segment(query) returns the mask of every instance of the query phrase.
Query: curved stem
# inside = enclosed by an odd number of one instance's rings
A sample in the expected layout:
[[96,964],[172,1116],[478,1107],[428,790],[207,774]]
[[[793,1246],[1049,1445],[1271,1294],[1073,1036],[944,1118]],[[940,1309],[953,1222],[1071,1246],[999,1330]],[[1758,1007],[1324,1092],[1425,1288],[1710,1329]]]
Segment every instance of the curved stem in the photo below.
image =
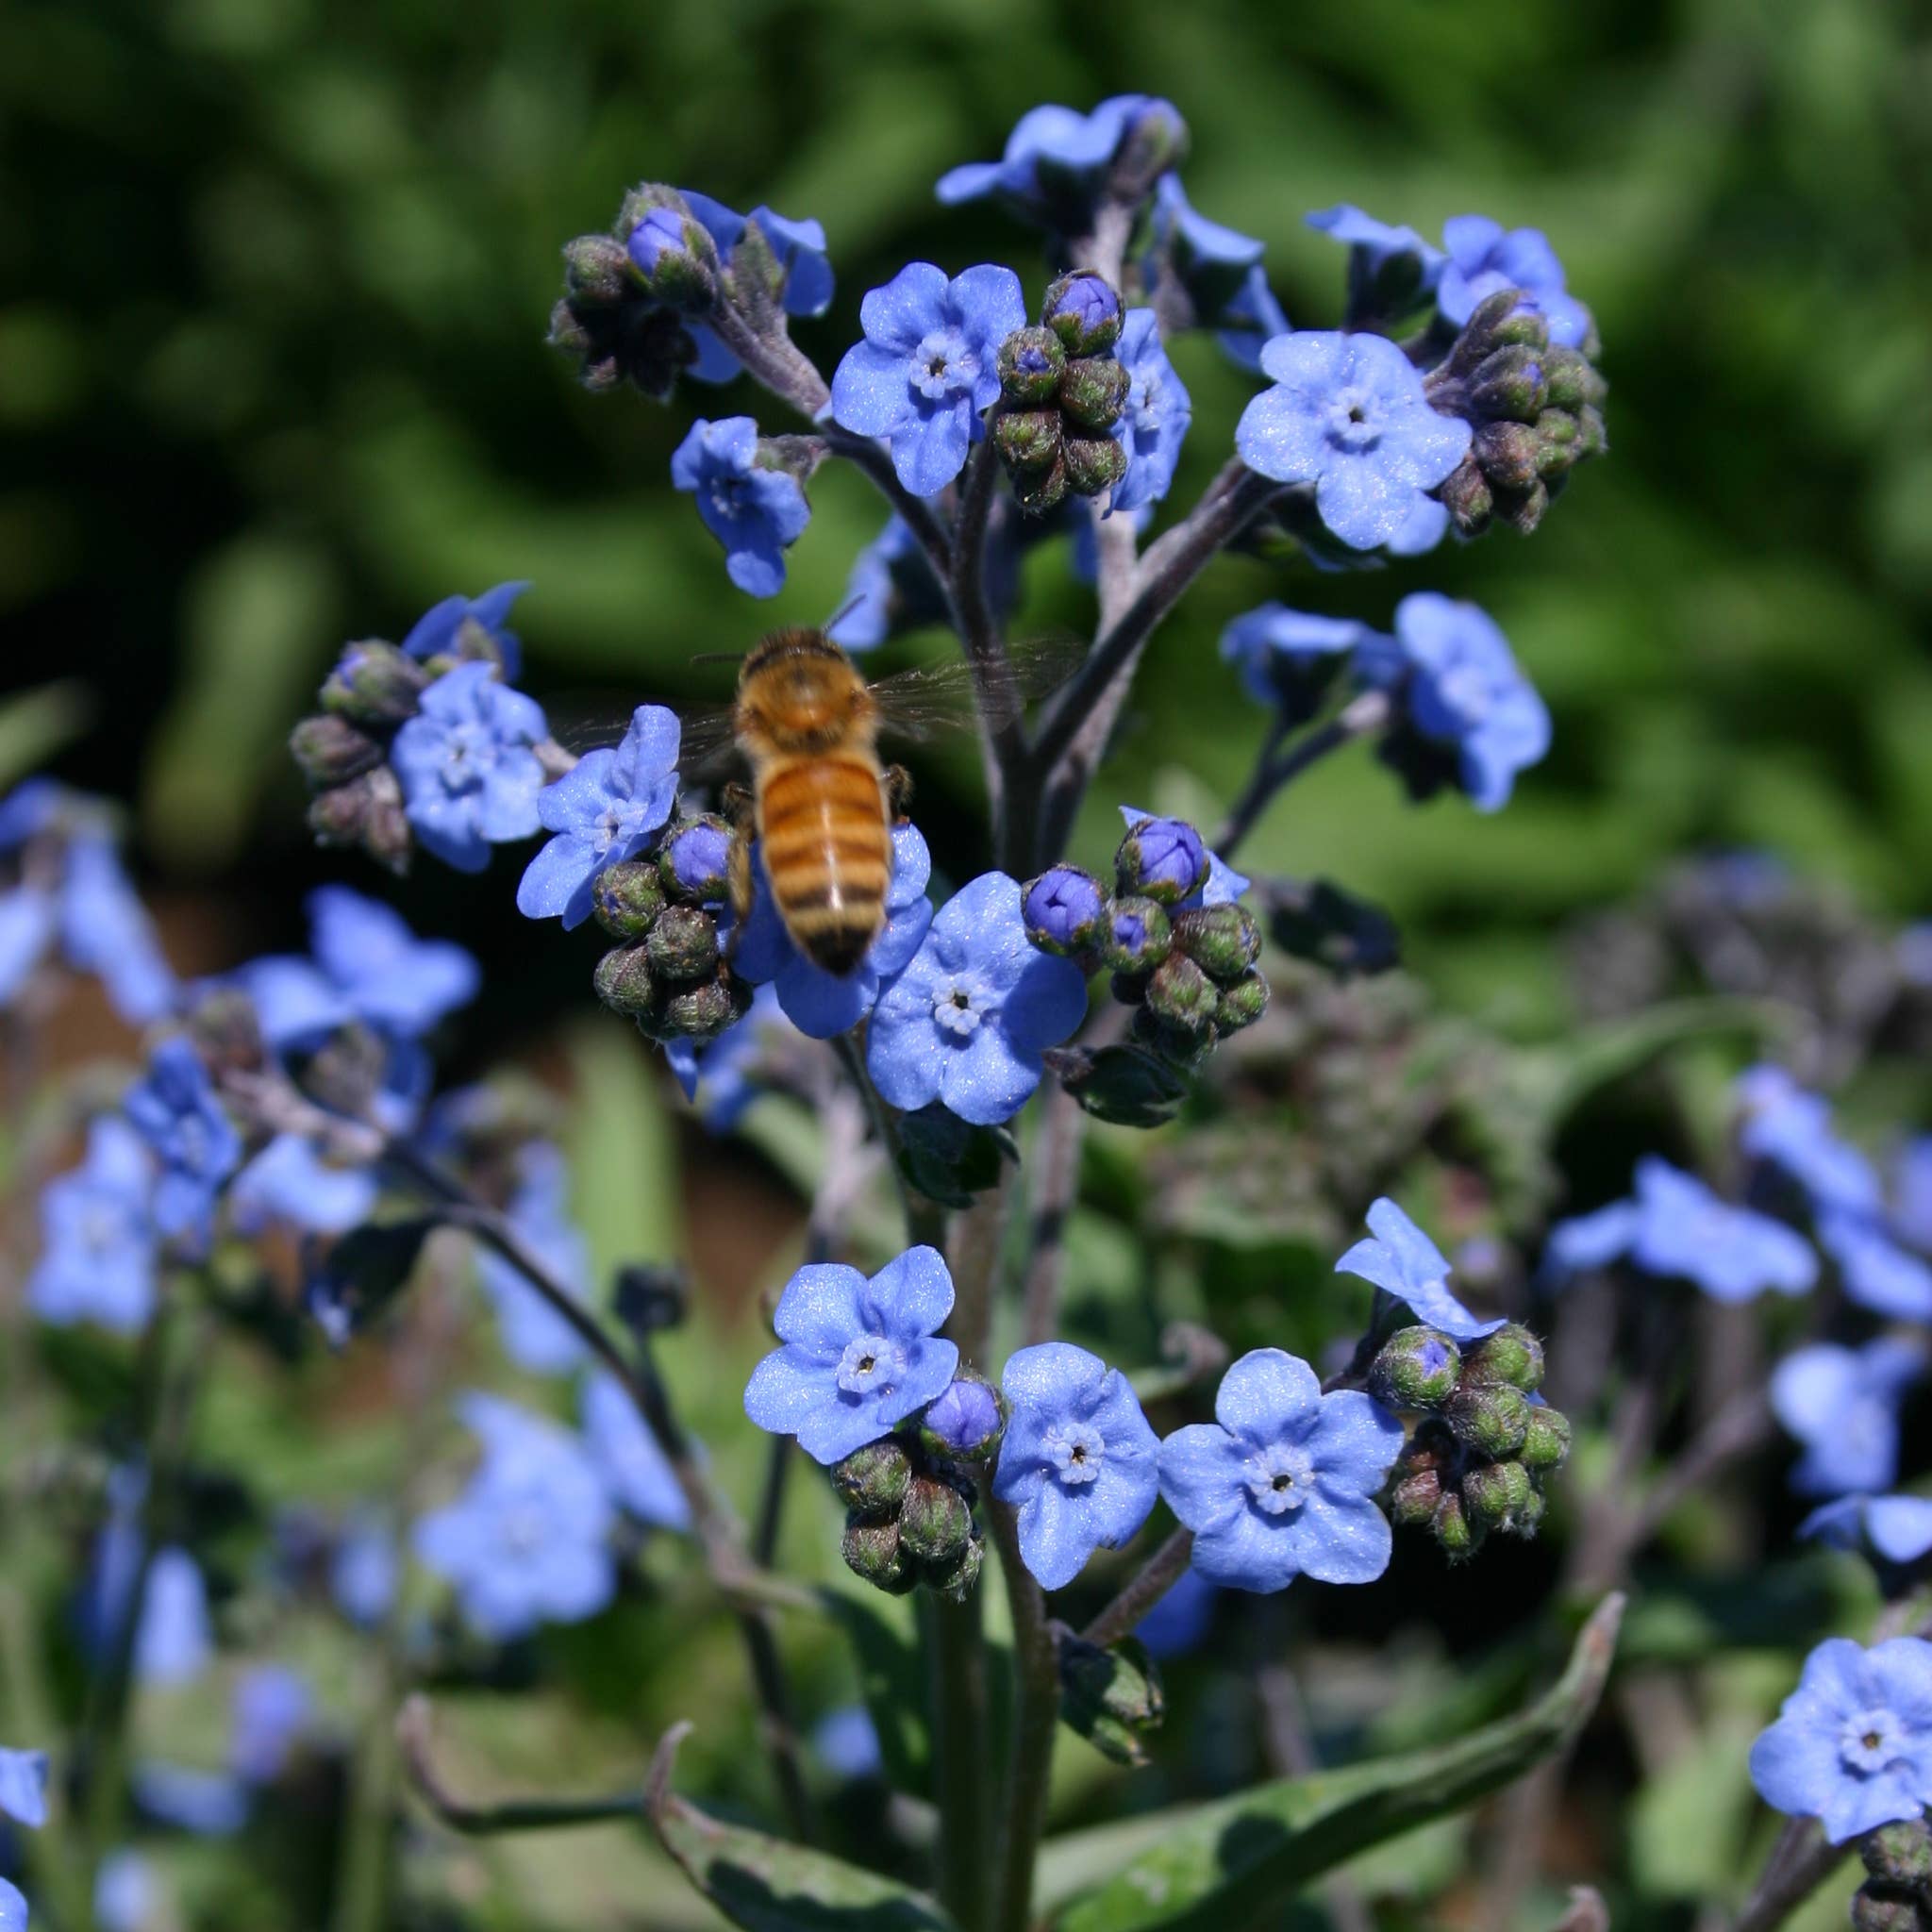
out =
[[1296,777],[1337,749],[1380,728],[1389,719],[1391,705],[1386,692],[1374,689],[1359,693],[1333,719],[1280,754],[1281,730],[1278,726],[1266,742],[1251,781],[1210,843],[1224,859],[1240,845],[1274,796]]
[[1052,1339],[1057,1327],[1059,1291],[1065,1262],[1065,1230],[1078,1192],[1085,1113],[1057,1079],[1043,1091],[1031,1152],[1030,1220],[1024,1294],[1023,1343],[1033,1345]]
[[1128,1635],[1160,1598],[1179,1580],[1189,1567],[1194,1537],[1192,1531],[1181,1526],[1172,1533],[1108,1606],[1080,1633],[1083,1641],[1103,1648]]

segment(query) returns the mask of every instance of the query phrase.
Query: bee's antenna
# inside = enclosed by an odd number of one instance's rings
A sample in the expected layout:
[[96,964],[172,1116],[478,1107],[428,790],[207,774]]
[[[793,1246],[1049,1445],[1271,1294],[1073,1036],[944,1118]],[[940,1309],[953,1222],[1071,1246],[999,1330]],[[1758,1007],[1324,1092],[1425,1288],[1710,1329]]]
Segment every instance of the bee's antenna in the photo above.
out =
[[864,601],[864,592],[852,597],[829,619],[824,626],[824,630],[827,636],[853,611]]
[[736,664],[741,663],[747,653],[741,652],[718,651],[693,655],[689,661],[693,665],[700,665],[725,662]]

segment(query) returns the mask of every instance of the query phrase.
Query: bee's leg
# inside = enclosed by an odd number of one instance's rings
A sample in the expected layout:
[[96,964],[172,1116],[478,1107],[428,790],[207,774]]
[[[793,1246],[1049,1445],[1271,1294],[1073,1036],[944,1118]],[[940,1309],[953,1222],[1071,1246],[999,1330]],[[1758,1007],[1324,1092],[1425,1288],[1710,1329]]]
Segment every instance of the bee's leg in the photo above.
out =
[[903,816],[913,795],[913,781],[910,774],[904,766],[895,764],[885,768],[882,775],[889,816],[895,820]]
[[727,965],[734,957],[747,923],[754,896],[750,849],[755,826],[755,799],[748,788],[735,783],[724,786],[720,802],[734,829],[727,855],[728,895],[735,922],[724,955]]

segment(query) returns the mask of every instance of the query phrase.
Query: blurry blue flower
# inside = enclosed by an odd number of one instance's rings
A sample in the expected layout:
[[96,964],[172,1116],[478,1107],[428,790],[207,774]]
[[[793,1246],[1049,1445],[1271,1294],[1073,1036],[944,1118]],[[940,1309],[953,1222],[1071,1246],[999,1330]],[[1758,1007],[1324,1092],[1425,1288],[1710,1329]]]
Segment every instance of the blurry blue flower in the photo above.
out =
[[1922,991],[1932,987],[1932,921],[1921,921],[1907,926],[1898,935],[1893,955],[1899,971],[1907,985]]
[[518,909],[530,918],[560,917],[567,930],[591,916],[591,881],[608,866],[634,858],[668,820],[676,797],[680,727],[675,714],[659,705],[638,706],[619,745],[588,751],[570,773],[544,788],[536,802],[541,823],[554,834],[523,874],[517,895]]
[[1113,435],[1126,452],[1129,466],[1109,498],[1109,512],[1133,510],[1167,496],[1191,419],[1191,399],[1167,357],[1155,310],[1146,308],[1128,309],[1114,355],[1131,377],[1127,397]]
[[1827,1639],[1808,1656],[1797,1689],[1785,1700],[1779,1719],[1757,1738],[1749,1756],[1752,1780],[1768,1804],[1790,1815],[1820,1818],[1827,1841],[1839,1845],[1890,1822],[1916,1819],[1932,1798],[1932,1643],[1902,1636],[1865,1649],[1848,1639]]
[[157,1550],[149,1565],[134,1654],[134,1669],[141,1681],[159,1684],[181,1683],[200,1674],[211,1658],[213,1646],[205,1581],[200,1567],[186,1550],[171,1546]]
[[[163,1684],[181,1683],[199,1674],[213,1654],[205,1582],[197,1564],[186,1550],[171,1546],[157,1550],[148,1565],[134,1634],[132,1663],[138,1679]],[[82,1638],[95,1661],[106,1659],[125,1638],[142,1572],[144,1547],[142,1516],[147,1491],[147,1474],[139,1465],[124,1464],[111,1471],[108,1484],[108,1515],[95,1540],[79,1605]]]
[[1573,348],[1580,346],[1591,332],[1589,309],[1566,292],[1564,270],[1542,232],[1532,227],[1505,231],[1501,224],[1488,217],[1472,215],[1453,218],[1444,223],[1443,243],[1448,258],[1441,270],[1437,299],[1443,317],[1459,325],[1466,323],[1477,306],[1501,289],[1517,288],[1525,296],[1522,306],[1543,315],[1552,342]]
[[46,830],[54,822],[69,794],[67,789],[49,777],[36,776],[25,780],[0,797],[0,852],[11,852]]
[[798,1033],[784,1014],[775,984],[758,986],[746,1014],[716,1040],[702,1045],[686,1037],[666,1043],[664,1055],[687,1098],[696,1102],[703,1124],[713,1133],[727,1133],[763,1089],[758,1076],[761,1057],[770,1049],[774,1036]]
[[877,538],[858,553],[848,580],[844,604],[827,628],[827,635],[848,652],[860,652],[876,647],[894,632],[939,621],[945,615],[945,596],[932,571],[924,551],[904,521],[894,513]]
[[168,1011],[175,1003],[178,985],[161,949],[153,923],[124,870],[112,845],[105,836],[82,832],[67,846],[60,911],[63,950],[74,968],[98,976],[120,1015],[134,1024],[146,1024]]
[[1240,367],[1254,375],[1261,372],[1261,355],[1268,342],[1290,332],[1290,323],[1281,305],[1268,282],[1264,268],[1257,263],[1247,271],[1240,290],[1221,311],[1216,340],[1223,352]]
[[49,1774],[49,1761],[46,1752],[0,1747],[0,1816],[9,1817],[33,1829],[43,1825],[47,1817],[45,1796]]
[[877,1730],[866,1707],[855,1704],[831,1711],[815,1725],[810,1736],[813,1749],[825,1767],[840,1778],[854,1782],[877,1778],[882,1774],[883,1761]]
[[1830,1496],[1851,1491],[1884,1491],[1897,1477],[1899,1413],[1906,1391],[1924,1374],[1924,1357],[1917,1343],[1882,1336],[1857,1349],[1824,1342],[1799,1349],[1777,1363],[1769,1385],[1772,1408],[1781,1424],[1804,1445],[1806,1452],[1790,1474],[1791,1487],[1801,1494]]
[[[1042,311],[1042,324],[1050,328],[1060,323],[1070,325],[1074,341],[1087,341],[1121,319],[1122,308],[1120,297],[1109,282],[1095,275],[1077,272],[1052,285],[1048,305]],[[1044,370],[1047,365],[1030,353],[1022,366],[1036,374]]]
[[1416,798],[1427,797],[1441,783],[1456,782],[1480,811],[1494,811],[1508,801],[1517,773],[1539,761],[1549,749],[1550,718],[1542,700],[1518,666],[1500,628],[1479,607],[1430,591],[1406,596],[1396,608],[1394,639],[1371,633],[1357,653],[1357,668],[1364,681],[1391,691],[1409,730],[1391,734],[1383,755],[1402,772]]
[[0,1932],[27,1932],[29,1921],[27,1902],[18,1889],[6,1879],[0,1877]]
[[512,606],[530,586],[526,580],[503,582],[472,600],[456,594],[440,601],[419,619],[401,641],[400,649],[419,661],[457,652],[464,625],[474,625],[483,633],[500,658],[504,679],[514,680],[521,670],[521,641],[505,626]]
[[1348,657],[1372,632],[1360,622],[1288,609],[1278,602],[1269,602],[1234,619],[1224,630],[1220,643],[1221,657],[1238,665],[1243,689],[1257,702],[1277,711],[1282,724],[1291,726],[1314,718],[1335,675]]
[[811,513],[799,481],[787,471],[758,464],[758,427],[750,416],[712,421],[699,418],[672,458],[671,472],[675,488],[694,496],[702,521],[725,550],[729,580],[751,596],[775,595],[785,581],[784,549],[802,536]]
[[1159,1597],[1133,1630],[1133,1634],[1158,1661],[1184,1656],[1198,1647],[1209,1630],[1221,1590],[1198,1570],[1191,1567]]
[[1877,1224],[1846,1210],[1828,1208],[1821,1212],[1816,1224],[1819,1242],[1836,1262],[1845,1293],[1851,1301],[1882,1316],[1921,1323],[1932,1322],[1932,1267],[1892,1241]]
[[[1149,224],[1149,246],[1139,266],[1154,308],[1174,326],[1183,320],[1217,330],[1220,347],[1242,368],[1257,371],[1264,343],[1290,331],[1287,318],[1269,286],[1262,261],[1264,243],[1200,215],[1191,205],[1178,175],[1169,172],[1157,184]],[[1178,292],[1166,287],[1171,278]]]
[[899,1256],[869,1281],[854,1268],[826,1264],[807,1265],[791,1276],[775,1309],[774,1326],[784,1345],[758,1362],[744,1391],[745,1413],[761,1429],[795,1437],[807,1453],[827,1467],[880,1437],[938,1396],[953,1378],[958,1363],[958,1347],[935,1335],[954,1305],[952,1281],[942,1257],[930,1247],[917,1246]]
[[1002,1426],[998,1399],[993,1390],[983,1381],[963,1379],[955,1379],[924,1411],[921,1418],[921,1427],[955,1455],[969,1456],[987,1442]]
[[672,1530],[687,1530],[691,1522],[689,1503],[666,1454],[628,1394],[613,1375],[602,1372],[586,1380],[581,1396],[581,1411],[586,1445],[615,1503],[637,1522]]
[[277,1224],[306,1233],[341,1234],[369,1219],[380,1191],[372,1169],[334,1167],[322,1159],[312,1142],[299,1134],[279,1134],[242,1167],[229,1189],[228,1201],[231,1223],[240,1233],[253,1235]]
[[753,985],[773,984],[781,1011],[801,1032],[813,1039],[830,1039],[848,1031],[875,1006],[882,979],[903,968],[917,952],[932,923],[932,908],[926,894],[932,862],[925,841],[911,823],[901,821],[891,828],[892,871],[886,893],[884,924],[862,961],[849,974],[836,976],[810,961],[793,945],[773,899],[761,855],[755,844],[751,856],[755,899],[737,943],[734,966],[739,974]]
[[1932,1252],[1932,1135],[1918,1135],[1907,1141],[1896,1155],[1891,1170],[1890,1220],[1900,1237],[1922,1251]]
[[1227,1370],[1216,1397],[1216,1424],[1187,1425],[1163,1440],[1158,1466],[1160,1492],[1181,1522],[1195,1533],[1191,1566],[1216,1584],[1265,1593],[1284,1589],[1300,1574],[1329,1583],[1366,1583],[1383,1574],[1393,1548],[1391,1528],[1374,1500],[1405,1440],[1402,1424],[1362,1391],[1322,1392],[1319,1379],[1305,1362],[1278,1349],[1263,1348],[1243,1356]]
[[229,1758],[230,1768],[245,1782],[258,1785],[272,1782],[280,1775],[297,1741],[312,1721],[314,1695],[303,1674],[287,1666],[271,1663],[250,1667],[240,1675],[234,1688]]
[[1819,1541],[1832,1547],[1854,1552],[1866,1551],[1890,1565],[1910,1565],[1932,1552],[1932,1498],[1905,1494],[1884,1495],[1849,1494],[1820,1506],[1804,1520],[1797,1532],[1800,1538]]
[[1864,1155],[1831,1130],[1831,1108],[1824,1099],[1803,1090],[1784,1068],[1763,1064],[1740,1077],[1735,1091],[1743,1114],[1739,1142],[1743,1152],[1778,1169],[1805,1191],[1815,1208],[1837,1208],[1874,1217],[1882,1211],[1883,1194],[1877,1173]]
[[[1208,864],[1208,876],[1203,884],[1180,902],[1174,909],[1183,910],[1233,903],[1248,891],[1252,881],[1236,871],[1210,850],[1207,854]],[[1129,831],[1152,821],[1155,815],[1124,804],[1119,809]]]
[[1009,133],[1001,161],[963,164],[949,171],[937,185],[938,200],[950,206],[992,194],[1022,219],[1072,237],[1086,233],[1108,186],[1113,161],[1127,140],[1149,119],[1165,119],[1177,137],[1182,125],[1177,109],[1162,98],[1125,93],[1104,100],[1088,115],[1058,105],[1041,106],[1026,112]]
[[57,902],[49,892],[36,886],[22,885],[0,894],[0,1008],[15,1000],[44,958],[54,937],[58,916]]
[[146,1077],[130,1089],[123,1104],[127,1117],[158,1161],[160,1170],[153,1198],[154,1224],[160,1234],[204,1248],[210,1235],[216,1194],[241,1160],[242,1142],[216,1098],[201,1060],[187,1038],[177,1035],[160,1041],[150,1055]]
[[887,286],[867,292],[860,308],[865,339],[846,353],[833,377],[831,399],[832,417],[843,427],[860,435],[890,438],[894,467],[902,485],[918,496],[933,496],[959,475],[971,444],[985,436],[982,413],[999,395],[996,353],[1004,338],[1027,325],[1020,280],[1008,268],[979,265],[948,281],[943,271],[927,262],[913,262]]
[[158,1759],[137,1762],[129,1775],[130,1792],[136,1807],[150,1820],[203,1837],[229,1837],[241,1831],[247,1823],[251,1800],[245,1784],[232,1773],[212,1771]]
[[44,1250],[27,1280],[27,1303],[41,1319],[59,1324],[91,1320],[124,1333],[142,1328],[152,1312],[155,1289],[155,1234],[149,1212],[154,1173],[145,1143],[119,1116],[103,1115],[92,1124],[83,1165],[47,1184],[40,1200]]
[[367,1629],[382,1622],[394,1600],[399,1566],[395,1537],[387,1522],[372,1514],[354,1517],[345,1524],[337,1542],[330,1564],[329,1588],[336,1604],[351,1623]]
[[1376,334],[1304,330],[1270,341],[1260,353],[1261,368],[1275,385],[1251,400],[1237,425],[1237,448],[1248,468],[1281,483],[1315,484],[1315,506],[1326,528],[1350,546],[1364,551],[1387,543],[1407,525],[1420,495],[1445,480],[1467,453],[1472,434],[1467,423],[1437,413],[1428,403],[1420,373],[1394,343]]
[[1390,260],[1403,256],[1413,257],[1418,264],[1419,295],[1433,292],[1448,258],[1410,226],[1384,224],[1355,206],[1343,204],[1307,215],[1307,224],[1351,248],[1351,287],[1374,278]]
[[[569,1169],[559,1150],[546,1143],[533,1142],[519,1150],[517,1182],[507,1211],[510,1222],[561,1284],[582,1301],[589,1299],[591,1279],[588,1244],[570,1214]],[[505,1353],[518,1367],[538,1374],[565,1374],[583,1361],[586,1347],[576,1332],[515,1266],[491,1248],[478,1243],[475,1257],[478,1279],[492,1303]]]
[[[158,1890],[149,1860],[136,1850],[124,1846],[103,1857],[96,1872],[92,1902],[93,1914],[100,1932],[142,1932],[157,1910]],[[5,1932],[8,1923],[0,1907],[0,1932]]]
[[1336,1263],[1336,1271],[1355,1274],[1407,1305],[1421,1322],[1464,1342],[1487,1336],[1504,1325],[1502,1319],[1482,1323],[1457,1300],[1447,1285],[1451,1267],[1435,1244],[1391,1198],[1381,1197],[1371,1206],[1366,1220],[1374,1237],[1353,1245]]
[[1654,1156],[1645,1156],[1636,1164],[1636,1197],[1551,1229],[1550,1257],[1560,1268],[1599,1268],[1621,1255],[1651,1275],[1689,1280],[1715,1301],[1733,1304],[1748,1300],[1768,1289],[1790,1295],[1811,1288],[1818,1273],[1815,1255],[1802,1238],[1778,1221],[1725,1202],[1698,1178]]
[[940,1101],[960,1118],[982,1126],[1008,1120],[1024,1105],[1042,1077],[1042,1050],[1068,1039],[1086,1014],[1086,978],[1073,962],[1041,953],[1027,941],[1018,883],[995,871],[970,882],[940,910],[915,954],[881,989],[867,1035],[867,1066],[882,1097],[904,1111]]
[[408,821],[419,841],[435,856],[460,872],[480,872],[488,864],[490,844],[519,841],[539,831],[538,797],[546,776],[533,747],[549,736],[544,715],[534,700],[500,682],[491,662],[461,663],[423,691],[418,713],[404,723],[391,744],[391,762],[401,784]]
[[1000,1382],[1011,1408],[992,1486],[995,1496],[1017,1510],[1021,1554],[1026,1568],[1045,1590],[1058,1590],[1074,1580],[1098,1547],[1117,1547],[1133,1538],[1151,1511],[1158,1491],[1158,1441],[1124,1376],[1084,1349],[1061,1341],[1024,1347],[1008,1359]]
[[554,1424],[489,1394],[471,1392],[458,1404],[465,1421],[483,1441],[483,1459],[459,1497],[416,1523],[412,1543],[421,1561],[454,1587],[467,1620],[484,1637],[505,1641],[529,1634],[542,1622],[575,1623],[603,1610],[615,1591],[615,1570],[607,1542],[614,1513],[597,1467],[576,1437]]

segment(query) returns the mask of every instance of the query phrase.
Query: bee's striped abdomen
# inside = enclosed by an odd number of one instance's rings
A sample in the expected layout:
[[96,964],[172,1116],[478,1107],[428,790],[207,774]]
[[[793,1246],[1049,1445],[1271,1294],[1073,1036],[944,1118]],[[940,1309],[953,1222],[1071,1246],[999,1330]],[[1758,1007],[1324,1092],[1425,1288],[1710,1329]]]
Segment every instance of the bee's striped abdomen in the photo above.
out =
[[761,855],[775,904],[795,944],[819,966],[837,974],[850,972],[863,957],[882,925],[892,858],[879,764],[861,753],[777,760],[758,787],[758,810]]

